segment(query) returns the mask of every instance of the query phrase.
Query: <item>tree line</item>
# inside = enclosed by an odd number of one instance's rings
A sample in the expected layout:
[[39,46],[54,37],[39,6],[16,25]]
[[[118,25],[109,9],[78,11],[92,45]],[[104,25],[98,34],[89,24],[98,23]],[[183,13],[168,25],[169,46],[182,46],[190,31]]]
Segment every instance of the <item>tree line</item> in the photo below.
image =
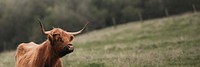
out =
[[59,27],[68,31],[76,31],[80,29],[85,24],[85,20],[90,21],[90,25],[88,26],[87,31],[90,31],[110,26],[114,24],[122,24],[127,22],[134,21],[149,19],[155,18],[162,17],[166,16],[166,14],[171,15],[180,14],[185,12],[198,11],[200,10],[200,0],[0,0],[0,51],[16,49],[16,47],[19,43],[24,42],[28,42],[33,41],[37,43],[39,43],[43,41],[46,37],[42,35],[39,26],[37,19],[38,17],[42,20],[46,30],[49,30],[53,28],[51,27]]

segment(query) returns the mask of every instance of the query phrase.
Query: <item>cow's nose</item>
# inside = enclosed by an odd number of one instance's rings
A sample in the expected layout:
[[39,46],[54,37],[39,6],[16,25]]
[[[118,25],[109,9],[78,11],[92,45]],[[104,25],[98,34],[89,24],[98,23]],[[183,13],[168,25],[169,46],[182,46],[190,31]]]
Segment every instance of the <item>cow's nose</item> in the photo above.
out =
[[70,46],[72,46],[72,44],[67,44]]
[[68,44],[67,47],[70,49],[68,50],[73,50],[74,48],[72,44]]

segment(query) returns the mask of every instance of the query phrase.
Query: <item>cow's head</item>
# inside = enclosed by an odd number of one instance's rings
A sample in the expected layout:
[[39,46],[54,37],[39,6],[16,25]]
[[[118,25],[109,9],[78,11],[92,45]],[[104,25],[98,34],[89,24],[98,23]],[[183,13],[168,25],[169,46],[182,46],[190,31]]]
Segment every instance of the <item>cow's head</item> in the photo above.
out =
[[74,48],[71,42],[73,40],[74,36],[75,35],[79,34],[84,30],[88,23],[79,31],[77,32],[68,32],[60,28],[53,28],[53,29],[49,31],[45,31],[45,30],[40,20],[38,19],[40,24],[41,30],[44,35],[47,35],[48,39],[49,40],[51,44],[50,45],[55,53],[60,57],[66,56],[65,55],[70,53],[73,52]]

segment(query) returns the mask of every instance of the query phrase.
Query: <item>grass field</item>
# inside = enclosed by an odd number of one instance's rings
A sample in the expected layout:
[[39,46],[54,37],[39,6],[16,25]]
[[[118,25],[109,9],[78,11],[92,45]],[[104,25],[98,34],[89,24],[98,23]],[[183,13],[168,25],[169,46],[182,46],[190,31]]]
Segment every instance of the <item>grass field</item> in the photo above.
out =
[[[72,53],[62,58],[63,64],[64,67],[200,67],[200,13],[195,14],[189,13],[181,15],[166,18],[162,18],[150,20],[147,20],[143,22],[131,22],[126,24],[120,25],[115,29],[112,27],[106,28],[101,30],[97,30],[86,34],[81,35],[76,37],[74,41],[75,51]],[[14,51],[8,51],[0,54],[0,67],[14,67]]]

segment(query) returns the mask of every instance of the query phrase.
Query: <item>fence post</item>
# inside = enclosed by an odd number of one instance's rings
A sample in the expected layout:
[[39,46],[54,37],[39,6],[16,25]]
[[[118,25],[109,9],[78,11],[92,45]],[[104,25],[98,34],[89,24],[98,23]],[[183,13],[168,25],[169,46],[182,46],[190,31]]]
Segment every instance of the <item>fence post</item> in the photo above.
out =
[[3,51],[7,50],[6,49],[6,42],[3,42]]
[[194,4],[192,4],[193,11],[196,15],[196,8]]
[[169,13],[167,8],[165,8],[165,13],[168,18],[169,14]]
[[116,25],[116,21],[115,17],[112,17],[112,22],[115,30],[117,28]]
[[143,22],[142,13],[140,12],[138,13],[140,22]]

